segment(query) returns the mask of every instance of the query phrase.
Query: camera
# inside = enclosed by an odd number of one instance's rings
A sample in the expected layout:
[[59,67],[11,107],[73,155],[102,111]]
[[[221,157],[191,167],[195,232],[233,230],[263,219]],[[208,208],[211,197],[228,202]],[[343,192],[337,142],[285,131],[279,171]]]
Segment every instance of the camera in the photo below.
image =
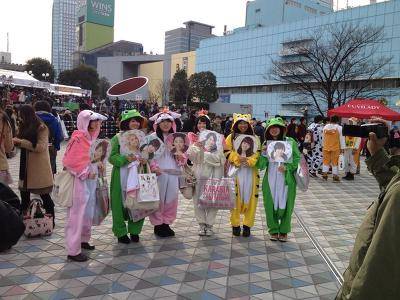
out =
[[378,123],[372,123],[374,124],[352,125],[347,125],[347,124],[343,126],[342,134],[345,136],[358,137],[363,138],[367,138],[369,137],[369,133],[372,132],[376,134],[377,138],[381,138],[388,137],[388,129],[384,124]]

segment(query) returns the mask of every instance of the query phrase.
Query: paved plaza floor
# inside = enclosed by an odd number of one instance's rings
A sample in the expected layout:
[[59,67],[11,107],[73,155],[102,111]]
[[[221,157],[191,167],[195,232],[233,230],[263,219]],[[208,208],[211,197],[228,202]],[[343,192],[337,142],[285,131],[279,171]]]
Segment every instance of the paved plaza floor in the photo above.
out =
[[[0,254],[0,299],[71,299],[76,298],[109,299],[199,299],[204,300],[225,299],[333,299],[340,285],[320,252],[326,253],[336,268],[341,272],[346,268],[357,229],[369,204],[378,196],[378,186],[363,166],[361,175],[353,182],[343,182],[339,184],[314,179],[307,193],[299,192],[296,202],[296,213],[293,217],[293,230],[287,243],[269,241],[263,205],[260,198],[254,227],[250,238],[232,237],[228,211],[219,211],[215,227],[215,237],[199,237],[191,201],[180,198],[177,221],[172,225],[177,237],[165,239],[156,238],[150,223],[146,220],[139,244],[119,245],[111,230],[111,214],[101,226],[93,227],[92,242],[97,249],[88,253],[90,260],[85,263],[75,263],[67,261],[64,246],[64,229],[66,210],[61,208],[56,209],[56,229],[51,237],[32,239],[23,238],[10,251]],[[13,178],[18,178],[18,157],[10,161]],[[108,174],[112,171],[109,165]]]

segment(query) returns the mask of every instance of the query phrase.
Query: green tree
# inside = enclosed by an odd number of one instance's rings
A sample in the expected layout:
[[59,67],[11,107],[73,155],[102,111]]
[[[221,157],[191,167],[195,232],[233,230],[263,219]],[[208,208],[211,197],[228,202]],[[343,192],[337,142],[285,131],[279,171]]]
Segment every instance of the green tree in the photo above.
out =
[[[41,81],[45,80],[49,82],[54,82],[55,72],[53,67],[49,61],[45,59],[38,57],[30,59],[26,62],[25,69],[27,72],[32,71],[34,79],[35,78]],[[47,77],[43,77],[42,74],[49,74],[49,76]]]
[[189,84],[186,71],[182,69],[176,72],[172,80],[171,81],[169,94],[170,96],[170,100],[176,103],[185,103],[187,100],[189,93]]
[[101,77],[99,81],[99,96],[102,98],[106,98],[107,96],[107,91],[110,87],[111,86],[109,82],[106,77]]
[[215,102],[218,98],[217,84],[216,77],[212,72],[205,72],[195,73],[190,76],[189,81],[190,99],[197,99],[201,102],[206,102],[210,103]]
[[95,69],[89,66],[85,65],[81,65],[71,70],[67,70],[60,73],[58,79],[59,83],[67,85],[78,86],[84,89],[91,90],[94,95],[98,95],[99,87],[99,82],[100,82],[98,73]]

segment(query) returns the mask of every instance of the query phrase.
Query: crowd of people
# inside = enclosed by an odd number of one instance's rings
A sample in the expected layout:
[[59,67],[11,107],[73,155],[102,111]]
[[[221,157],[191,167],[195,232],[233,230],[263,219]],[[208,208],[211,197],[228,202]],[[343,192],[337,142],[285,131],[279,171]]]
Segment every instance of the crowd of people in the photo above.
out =
[[[189,170],[194,183],[191,198],[200,236],[213,236],[217,213],[219,209],[211,205],[205,205],[203,195],[204,181],[233,178],[234,206],[230,208],[230,220],[233,236],[250,237],[259,199],[260,171],[265,169],[261,187],[267,225],[271,241],[286,242],[291,231],[292,217],[297,190],[296,171],[300,168],[302,156],[307,160],[309,176],[318,177],[318,173],[325,182],[331,172],[334,182],[340,182],[339,169],[343,169],[346,180],[353,180],[359,167],[360,155],[367,141],[358,138],[343,136],[339,118],[335,116],[326,119],[318,115],[308,127],[306,118],[301,118],[299,124],[293,119],[288,123],[280,115],[261,123],[247,114],[236,114],[226,117],[216,116],[210,117],[207,111],[189,112],[165,108],[161,109],[156,105],[138,104],[137,109],[123,110],[115,121],[120,131],[111,138],[108,162],[113,166],[109,192],[113,223],[112,230],[118,243],[126,244],[139,242],[144,221],[147,216],[154,229],[154,234],[161,238],[173,237],[175,233],[172,227],[177,217],[183,170]],[[87,103],[83,104],[77,116],[75,129],[70,136],[64,132],[61,118],[52,110],[51,101],[40,100],[30,104],[20,104],[17,108],[8,106],[0,115],[0,181],[2,185],[8,185],[17,178],[11,178],[7,160],[15,154],[15,147],[20,149],[18,185],[21,198],[20,212],[23,217],[31,206],[31,194],[40,195],[45,213],[51,216],[54,229],[56,225],[54,202],[52,198],[53,176],[57,173],[56,158],[62,141],[68,136],[68,142],[61,167],[73,177],[72,204],[68,207],[65,229],[66,252],[69,260],[80,262],[87,261],[88,257],[81,249],[91,251],[96,247],[90,244],[91,232],[99,179],[105,176],[106,163],[103,159],[91,160],[91,147],[100,137],[101,123],[111,117],[106,111],[95,112]],[[156,174],[160,205],[138,218],[127,212],[126,201],[138,201],[138,176],[143,172]],[[370,169],[376,177],[388,161],[375,135],[374,146],[369,142]],[[388,198],[399,198],[398,184],[389,184],[394,191],[389,193],[386,187],[398,169],[389,168],[391,177],[380,181]],[[121,136],[130,131],[135,131],[136,137],[132,141],[134,152],[127,154],[123,151]],[[341,291],[343,298],[352,292],[351,282],[359,265],[346,273],[347,283]],[[164,145],[171,134],[180,132],[179,136],[156,157],[154,153]],[[142,155],[139,139],[150,138],[154,143],[149,143],[146,156]],[[377,166],[376,152],[383,157],[385,164]],[[359,120],[352,118],[345,122],[358,125]],[[208,133],[205,140],[201,140],[204,132]],[[106,157],[104,148],[99,155]],[[183,121],[182,113],[188,115]],[[377,233],[369,232],[372,238]],[[398,133],[399,128],[392,127]],[[364,240],[358,240],[360,246]],[[11,247],[12,243],[2,249]],[[188,143],[184,148],[187,137]]]

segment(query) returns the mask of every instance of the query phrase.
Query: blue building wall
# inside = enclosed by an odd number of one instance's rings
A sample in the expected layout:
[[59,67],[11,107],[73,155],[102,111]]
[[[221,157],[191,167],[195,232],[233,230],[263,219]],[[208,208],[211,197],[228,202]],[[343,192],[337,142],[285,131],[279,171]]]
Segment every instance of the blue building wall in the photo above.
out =
[[[196,72],[205,71],[211,71],[216,75],[219,88],[230,87],[265,85],[277,84],[268,77],[272,66],[270,60],[279,58],[279,53],[282,48],[282,43],[286,41],[309,37],[310,33],[326,25],[332,25],[347,22],[352,22],[367,25],[384,26],[386,42],[380,46],[376,56],[393,56],[392,62],[387,66],[389,78],[400,78],[400,0],[394,0],[386,2],[340,11],[323,16],[313,17],[294,22],[272,26],[249,29],[241,29],[230,35],[203,40],[197,52],[196,67]],[[230,97],[232,103],[253,104],[253,110],[256,117],[264,117],[265,110],[270,115],[278,113],[285,109],[282,104],[286,103],[289,95],[285,92],[271,93],[260,93],[234,93]],[[400,98],[400,88],[385,91],[391,95],[385,95],[389,101],[389,105],[393,107]]]
[[332,9],[326,6],[322,5],[316,0],[256,0],[247,2],[246,11],[246,19],[245,26],[247,27],[268,26],[295,21],[315,16],[324,15],[332,12]]

